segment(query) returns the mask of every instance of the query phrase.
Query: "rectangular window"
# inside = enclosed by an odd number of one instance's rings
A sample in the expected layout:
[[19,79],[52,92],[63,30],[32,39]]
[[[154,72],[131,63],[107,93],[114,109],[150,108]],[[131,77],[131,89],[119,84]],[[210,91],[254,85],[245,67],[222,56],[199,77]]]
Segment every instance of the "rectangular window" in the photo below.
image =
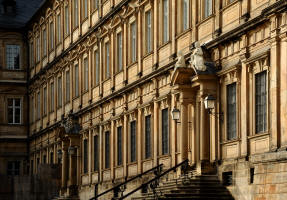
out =
[[54,24],[52,21],[50,24],[50,49],[51,51],[54,47]]
[[31,160],[31,164],[30,171],[31,169],[30,174],[32,175],[34,171],[34,162],[35,161]]
[[77,63],[75,66],[75,73],[74,71],[75,75],[75,97],[78,97],[79,95],[79,68]]
[[88,58],[84,58],[84,91],[87,91],[89,88],[89,71]]
[[20,161],[8,161],[7,166],[7,175],[19,175],[20,173]]
[[54,90],[54,84],[53,81],[50,85],[50,95],[51,93],[50,98],[51,98],[50,101],[51,102],[50,105],[50,112],[54,111],[54,107],[55,103],[54,104],[55,99]]
[[43,114],[46,115],[47,113],[47,87],[44,87],[43,92]]
[[131,25],[131,63],[134,63],[136,61],[137,57],[136,52],[137,52],[136,47],[137,49],[136,40],[136,24],[134,21]]
[[234,84],[227,85],[227,138],[228,140],[235,139],[236,137],[236,100],[236,83],[232,83]]
[[70,70],[66,71],[66,90],[65,88],[66,94],[66,102],[69,102],[70,100],[70,71],[68,71]]
[[265,132],[267,129],[267,121],[266,117],[267,109],[267,99],[266,80],[266,71],[264,71],[255,75],[255,106],[256,126],[256,133]]
[[50,164],[53,164],[54,162],[54,153],[52,152],[50,152]]
[[87,18],[88,16],[88,4],[87,0],[82,0],[83,4],[83,19]]
[[110,77],[110,46],[108,41],[105,45],[106,61],[105,77],[106,79]]
[[35,61],[39,62],[40,60],[40,38],[41,37],[37,36],[36,41],[36,53],[37,55],[36,56],[37,60]]
[[136,121],[132,121],[130,124],[130,134],[131,150],[130,148],[131,154],[130,154],[131,156],[130,161],[133,162],[137,161],[136,160]]
[[84,144],[83,147],[84,148],[83,151],[84,153],[83,160],[84,158],[83,163],[83,173],[87,173],[88,171],[88,143],[87,139],[84,139],[83,144]]
[[94,136],[94,171],[98,171],[99,169],[99,153],[98,155],[99,149],[98,136],[96,136],[98,135]]
[[61,16],[59,13],[57,16],[57,43],[60,43],[61,41]]
[[105,166],[106,170],[108,168],[110,168],[110,133],[111,132],[107,131],[105,133]]
[[169,153],[169,123],[168,112],[168,108],[162,110],[162,154],[164,155]]
[[47,33],[45,28],[43,31],[43,56],[45,57],[47,54]]
[[[30,49],[30,62],[31,66],[34,66],[34,46],[32,41],[30,44],[29,51]],[[13,63],[12,67],[14,65]],[[6,61],[7,63],[7,60]],[[8,66],[7,67],[8,69]]]
[[41,117],[41,99],[40,92],[38,92],[37,95],[37,119],[39,120]]
[[58,77],[58,94],[57,92],[58,97],[58,101],[57,104],[58,102],[58,107],[61,107],[62,105],[62,77]]
[[21,122],[21,99],[19,98],[8,98],[8,123],[11,124],[20,124]]
[[99,4],[99,0],[93,0],[93,10],[99,9],[98,8]]
[[163,0],[163,43],[167,43],[165,42],[169,41],[169,0]]
[[117,127],[117,160],[118,158],[117,163],[118,165],[122,165],[122,127],[120,126],[121,127]]
[[121,32],[117,34],[117,56],[118,66],[117,70],[118,72],[122,70],[122,59],[123,55],[122,52],[122,34]]
[[70,19],[69,21],[70,17],[69,12],[69,7],[68,4],[65,8],[65,34],[66,36],[69,35],[70,29]]
[[145,117],[145,158],[147,159],[151,157],[151,115],[149,115]]
[[20,46],[18,45],[6,45],[6,65],[7,69],[11,69],[15,70],[16,69],[20,69]]
[[34,98],[32,95],[31,102],[31,106],[30,104],[31,108],[31,121],[34,122]]
[[74,0],[73,9],[73,14],[74,18],[73,19],[74,28],[76,28],[78,25],[78,0]]
[[183,25],[183,30],[185,30],[189,28],[189,0],[183,0],[183,21],[182,19]]
[[47,160],[47,156],[45,154],[43,157],[43,164],[46,164]]
[[98,85],[99,84],[100,72],[99,59],[99,55],[98,51],[99,50],[95,51],[95,84]]
[[214,0],[204,0],[204,18],[206,18],[212,14],[213,5],[212,1]]
[[150,53],[152,50],[152,25],[151,12],[150,10],[146,12],[146,53]]

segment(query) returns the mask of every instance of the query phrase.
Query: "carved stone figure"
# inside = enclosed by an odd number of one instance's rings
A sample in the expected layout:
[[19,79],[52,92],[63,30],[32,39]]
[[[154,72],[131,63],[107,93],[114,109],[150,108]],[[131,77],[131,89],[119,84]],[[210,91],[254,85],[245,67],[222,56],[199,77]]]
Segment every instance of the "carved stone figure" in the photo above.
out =
[[185,59],[183,53],[180,51],[179,50],[177,57],[177,61],[175,65],[175,68],[182,67],[186,67]]
[[64,122],[63,121],[61,126],[65,128],[65,132],[68,134],[79,134],[79,133],[81,129],[80,123],[79,125],[77,118],[73,115],[71,114],[70,113],[68,117]]
[[206,65],[204,63],[203,51],[199,43],[200,42],[195,42],[195,49],[192,54],[191,57],[190,64],[193,65],[194,68],[199,71],[206,71],[207,69]]

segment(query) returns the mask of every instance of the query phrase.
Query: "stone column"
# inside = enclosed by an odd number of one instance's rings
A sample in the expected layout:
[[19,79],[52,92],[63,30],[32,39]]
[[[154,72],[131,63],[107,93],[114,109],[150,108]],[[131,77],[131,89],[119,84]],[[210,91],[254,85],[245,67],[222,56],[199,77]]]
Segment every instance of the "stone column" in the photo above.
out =
[[181,100],[180,110],[181,118],[180,116],[181,124],[181,149],[181,155],[180,159],[182,159],[178,162],[181,162],[187,159],[188,157],[188,104],[185,102]]
[[61,187],[62,189],[61,194],[64,194],[66,187],[67,189],[68,172],[67,174],[68,168],[68,148],[69,144],[67,140],[63,140],[62,143],[62,172],[61,170],[62,174]]
[[269,127],[273,127],[271,129],[271,150],[275,152],[278,148],[279,144],[279,137],[278,133],[280,133],[280,118],[279,120],[280,112],[279,92],[280,76],[279,62],[280,54],[279,47],[280,47],[278,39],[278,25],[279,21],[278,16],[275,15],[271,17],[271,38],[270,43],[271,41],[270,60],[270,97],[271,123]]
[[280,145],[281,143],[280,149],[285,150],[286,150],[287,146],[287,81],[286,83],[287,75],[287,35],[286,33],[282,35],[281,42],[281,52],[280,59],[281,57],[280,82],[280,95],[281,93],[280,100],[280,122],[281,128],[280,133]]
[[209,161],[209,149],[210,151],[208,128],[208,122],[207,124],[208,119],[206,113],[206,111],[204,105],[204,99],[205,98],[201,97],[200,108],[200,160],[203,161]]
[[248,106],[248,72],[247,65],[243,62],[242,61],[241,78],[241,110],[240,108],[241,116],[241,151],[240,156],[243,157],[247,156],[247,144],[248,126],[249,117]]

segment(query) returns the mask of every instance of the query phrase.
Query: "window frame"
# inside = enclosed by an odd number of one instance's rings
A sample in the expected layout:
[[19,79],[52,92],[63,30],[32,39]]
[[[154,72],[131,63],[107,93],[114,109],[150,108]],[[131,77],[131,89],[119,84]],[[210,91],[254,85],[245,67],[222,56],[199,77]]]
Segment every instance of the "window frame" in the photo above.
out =
[[[123,138],[123,128],[122,126],[118,126],[117,129],[117,166],[122,166],[123,164],[123,144],[122,146]],[[120,132],[118,131],[121,130]]]
[[[238,117],[238,96],[239,96],[237,91],[238,89],[237,82],[232,82],[226,85],[226,140],[229,141],[235,140],[238,139],[238,125],[237,121]],[[231,111],[230,114],[234,115],[235,119],[232,121],[235,121],[234,129],[235,127],[235,129],[233,133],[228,131],[232,131],[229,128],[230,117],[229,112],[229,94],[228,89],[232,87],[236,88],[235,89],[235,102],[233,106],[235,106],[234,110]],[[236,135],[233,135],[234,133]],[[232,135],[230,135],[231,133]]]
[[105,143],[104,150],[104,169],[110,169],[111,167],[111,158],[110,151],[111,153],[110,148],[111,147],[110,144],[111,146],[110,138],[111,140],[110,135],[110,130],[106,130],[105,132],[104,130],[104,145]]
[[[150,54],[153,50],[153,20],[152,19],[153,15],[151,7],[150,9],[146,10],[145,13],[144,17],[145,23],[145,42],[146,40],[145,45],[145,54]],[[148,15],[149,13],[150,21],[150,25],[148,22]],[[150,33],[149,31],[150,29]]]
[[[23,106],[23,97],[13,96],[8,96],[7,99],[7,107],[6,105],[7,113],[7,124],[12,125],[21,125],[23,120],[22,119],[22,114],[23,110],[22,112]],[[11,106],[9,106],[9,99],[12,99],[13,103],[12,108],[13,115],[12,113],[13,122],[11,124],[9,121],[9,111],[8,111]],[[19,122],[16,122],[15,116],[16,117],[15,111],[16,109],[20,109],[19,116]],[[20,106],[15,107],[15,100],[19,100]]]
[[[5,61],[6,69],[9,70],[21,70],[21,45],[16,43],[10,43],[12,44],[7,43],[9,44],[5,44]],[[12,57],[8,59],[8,48],[9,50],[9,56],[10,54],[14,55],[14,54],[10,52],[13,51],[13,50],[9,48],[12,47],[10,48],[15,47],[17,47],[18,55],[19,56],[18,63],[19,61],[18,66],[18,68],[15,68],[15,64],[13,61],[13,67],[7,67],[9,66],[8,61],[8,60],[13,59],[14,61],[15,57],[12,58]],[[34,59],[33,57],[32,59]]]
[[66,104],[70,102],[71,93],[70,90],[71,86],[70,88],[71,81],[69,80],[71,80],[71,76],[70,69],[67,69],[65,72],[65,88],[66,86],[65,93],[65,102]]
[[[169,42],[170,40],[170,1],[168,0],[162,0],[162,10],[161,8],[162,16],[162,20],[161,18],[162,24],[162,44],[165,44]],[[167,13],[165,13],[165,2],[167,2]],[[166,18],[167,20],[166,26],[165,27],[165,22]],[[166,32],[166,36],[165,34]]]
[[[169,145],[170,139],[170,129],[169,131],[170,126],[170,122],[169,111],[168,107],[161,109],[161,134],[162,132],[161,139],[162,143],[161,144],[161,155],[169,155],[170,153],[170,143]],[[167,120],[168,121],[164,121],[164,114],[166,114]],[[166,132],[163,131],[166,130]],[[165,142],[166,140],[166,144]]]
[[63,79],[62,75],[61,75],[57,77],[57,109],[61,108],[63,105],[62,100],[63,102],[63,97],[62,93],[63,95],[62,89],[63,91],[62,77]]
[[129,24],[129,30],[130,28],[129,33],[130,37],[128,38],[130,38],[129,51],[129,63],[131,64],[136,63],[138,58],[137,57],[137,22],[135,18],[131,20]]
[[64,17],[65,25],[64,31],[65,33],[65,37],[69,36],[70,34],[70,9],[69,4],[68,4],[64,6],[64,11],[65,19]]

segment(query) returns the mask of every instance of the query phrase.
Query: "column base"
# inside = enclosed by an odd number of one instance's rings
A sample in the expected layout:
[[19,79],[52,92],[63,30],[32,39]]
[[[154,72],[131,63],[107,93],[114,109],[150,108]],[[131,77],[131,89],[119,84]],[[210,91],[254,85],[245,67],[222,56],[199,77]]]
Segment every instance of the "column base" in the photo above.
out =
[[197,173],[201,174],[202,175],[210,175],[217,174],[217,170],[216,165],[215,163],[211,163],[210,161],[202,160],[198,163],[197,162],[196,169]]
[[67,193],[69,197],[74,197],[78,195],[78,186],[76,185],[70,185],[67,189]]

